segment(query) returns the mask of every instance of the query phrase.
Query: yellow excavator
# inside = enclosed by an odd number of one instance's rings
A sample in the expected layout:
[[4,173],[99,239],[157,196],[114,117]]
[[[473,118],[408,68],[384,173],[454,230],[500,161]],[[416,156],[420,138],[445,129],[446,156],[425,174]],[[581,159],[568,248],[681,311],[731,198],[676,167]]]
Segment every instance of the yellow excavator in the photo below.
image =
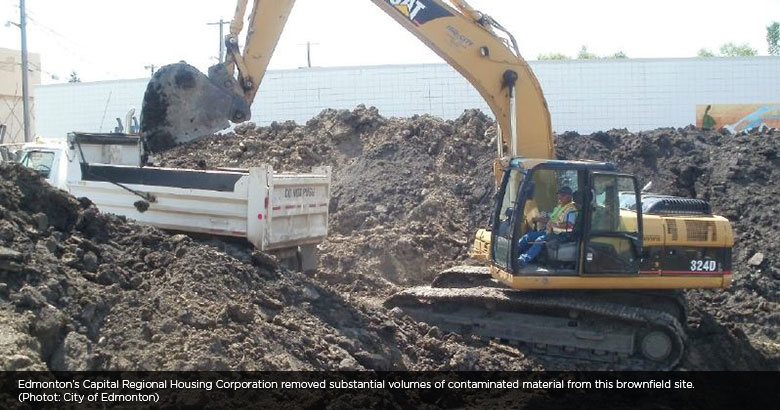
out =
[[[490,107],[498,125],[497,154],[493,167],[497,189],[490,230],[478,231],[471,254],[488,265],[456,267],[441,273],[431,285],[407,289],[389,298],[385,304],[446,330],[509,343],[523,343],[544,354],[613,363],[636,364],[645,369],[670,369],[679,363],[685,351],[686,306],[682,289],[727,287],[731,280],[732,229],[727,219],[712,214],[709,204],[702,200],[643,193],[634,176],[618,173],[611,162],[555,160],[550,114],[538,81],[519,52],[514,37],[495,20],[461,0],[371,0],[377,6],[411,32],[471,82]],[[159,69],[147,87],[142,111],[141,132],[149,151],[162,150],[226,127],[229,121],[238,122],[250,119],[250,107],[295,0],[254,1],[243,52],[239,51],[238,38],[247,9],[247,0],[240,0],[226,40],[227,61],[210,68],[208,76],[181,62]],[[561,192],[573,194],[576,211],[574,223],[546,235],[541,252],[531,261],[524,259],[528,250],[524,235],[545,230],[543,214],[555,207]]]

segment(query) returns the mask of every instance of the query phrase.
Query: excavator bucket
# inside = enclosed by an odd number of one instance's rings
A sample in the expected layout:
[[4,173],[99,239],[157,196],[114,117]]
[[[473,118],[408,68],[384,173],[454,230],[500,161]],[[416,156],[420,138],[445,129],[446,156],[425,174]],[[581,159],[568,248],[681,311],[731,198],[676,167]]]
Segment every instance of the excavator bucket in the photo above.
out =
[[181,62],[162,67],[154,75],[147,86],[143,101],[140,123],[140,131],[147,150],[153,152],[160,152],[175,146],[229,127],[229,120],[236,123],[248,120],[250,116],[250,108],[243,96],[243,91],[233,76],[229,75],[223,64],[218,64],[209,68],[209,76],[204,75],[193,66]]

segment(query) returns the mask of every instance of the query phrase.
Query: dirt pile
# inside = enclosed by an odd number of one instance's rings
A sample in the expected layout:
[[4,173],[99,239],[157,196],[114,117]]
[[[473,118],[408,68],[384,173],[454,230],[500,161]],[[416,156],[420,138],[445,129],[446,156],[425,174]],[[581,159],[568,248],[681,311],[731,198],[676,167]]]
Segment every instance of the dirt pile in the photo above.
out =
[[[487,224],[493,196],[492,164],[495,148],[493,121],[478,111],[469,111],[449,122],[429,116],[384,119],[373,107],[350,110],[326,110],[303,126],[290,122],[263,127],[242,125],[232,135],[214,136],[173,149],[156,159],[161,165],[196,168],[245,167],[267,163],[282,171],[303,170],[320,164],[334,167],[329,239],[321,247],[321,269],[314,278],[281,269],[273,259],[242,244],[197,240],[181,235],[172,235],[100,212],[86,200],[77,200],[47,186],[40,178],[18,165],[0,164],[0,326],[6,330],[0,338],[0,368],[24,370],[179,369],[415,369],[600,369],[598,364],[525,356],[522,350],[448,334],[378,306],[382,298],[403,285],[425,283],[439,270],[465,262],[475,230]],[[634,134],[618,130],[583,136],[568,132],[557,137],[558,156],[567,159],[585,158],[615,162],[621,170],[655,182],[655,192],[704,198],[733,222],[737,243],[734,250],[734,284],[726,291],[688,291],[692,312],[689,353],[683,366],[690,369],[780,369],[779,327],[780,268],[778,206],[778,131],[736,136],[686,127]]]
[[400,369],[490,369],[539,367],[518,353],[506,354],[503,347],[483,347],[401,316],[398,311],[389,311],[335,292],[332,288],[306,276],[280,269],[272,258],[245,246],[218,241],[196,241],[185,235],[172,235],[110,215],[101,214],[87,199],[77,200],[50,187],[33,172],[16,164],[0,164],[0,327],[0,368],[7,370],[221,370]]
[[446,121],[430,116],[417,116],[406,119],[381,117],[375,108],[359,107],[354,110],[325,110],[302,127],[290,122],[260,128],[250,124],[237,127],[234,134],[208,137],[164,153],[159,160],[161,165],[180,167],[246,167],[267,163],[282,171],[304,170],[317,165],[333,166],[333,187],[330,208],[330,237],[321,250],[323,273],[367,291],[375,291],[385,278],[397,284],[426,283],[442,268],[456,265],[467,259],[473,235],[477,228],[487,226],[494,185],[490,172],[495,144],[486,133],[493,122],[478,110],[470,110],[454,121]]
[[[326,110],[303,126],[290,122],[258,128],[252,124],[237,127],[234,134],[208,137],[165,153],[160,159],[163,165],[197,167],[241,167],[269,163],[282,170],[303,170],[314,165],[330,165],[334,167],[329,240],[321,246],[322,268],[319,275],[339,290],[358,294],[387,295],[396,285],[425,283],[439,270],[466,261],[474,232],[487,224],[493,192],[491,165],[494,155],[494,124],[480,111],[467,111],[455,121],[445,121],[425,115],[405,119],[381,117],[374,108],[359,107],[354,110]],[[726,291],[689,291],[692,308],[692,354],[686,366],[693,368],[760,368],[762,359],[776,367],[780,356],[778,341],[780,278],[778,206],[775,202],[778,192],[778,131],[766,130],[746,135],[733,135],[690,127],[683,129],[661,129],[640,133],[615,130],[582,136],[572,132],[557,136],[557,156],[568,159],[589,159],[615,162],[621,171],[638,175],[644,181],[654,181],[653,192],[700,198],[710,201],[715,212],[731,219],[738,244],[734,248],[734,284]],[[743,355],[735,354],[725,359],[723,353],[731,348],[747,352]]]

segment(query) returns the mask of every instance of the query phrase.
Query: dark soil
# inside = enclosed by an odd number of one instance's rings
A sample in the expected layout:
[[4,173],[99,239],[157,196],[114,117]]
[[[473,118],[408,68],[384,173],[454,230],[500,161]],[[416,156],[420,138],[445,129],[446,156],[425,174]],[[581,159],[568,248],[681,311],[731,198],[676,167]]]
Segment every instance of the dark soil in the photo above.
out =
[[[238,127],[233,135],[215,136],[167,152],[161,162],[172,166],[245,167],[267,162],[282,170],[303,170],[315,165],[332,165],[334,170],[329,239],[321,246],[322,266],[319,276],[343,292],[385,296],[400,286],[427,283],[440,269],[468,262],[468,251],[477,228],[487,226],[494,192],[491,167],[495,154],[494,125],[491,119],[477,110],[468,110],[458,120],[446,121],[425,115],[408,118],[382,118],[375,109],[360,106],[353,110],[326,110],[303,126],[290,122],[257,128],[252,123]],[[712,204],[714,212],[730,219],[735,232],[733,256],[734,284],[727,290],[689,291],[691,352],[684,366],[696,369],[751,369],[780,367],[780,304],[780,248],[780,209],[774,201],[778,194],[780,131],[761,129],[741,136],[689,127],[683,129],[668,128],[638,133],[616,130],[584,135],[569,132],[556,136],[557,156],[562,159],[588,159],[615,162],[621,171],[636,174],[643,183],[653,180],[653,192],[705,199]],[[764,257],[756,267],[747,263],[758,252]]]
[[246,167],[268,163],[280,171],[307,171],[311,166],[328,165],[333,166],[333,185],[330,207],[329,240],[321,247],[322,275],[332,276],[333,280],[362,287],[362,291],[377,292],[377,282],[386,280],[399,285],[427,283],[443,268],[459,264],[466,260],[477,228],[487,226],[490,214],[494,184],[491,172],[495,145],[486,133],[493,121],[477,110],[466,111],[458,120],[446,121],[430,116],[385,119],[373,108],[359,107],[354,110],[326,110],[303,126],[288,122],[267,127],[238,126],[234,135],[207,137],[197,142],[181,146],[165,153],[158,161],[163,165],[177,167]]
[[422,370],[524,368],[540,366],[519,352],[505,353],[506,347],[468,343],[457,335],[443,335],[438,329],[415,322],[399,314],[344,294],[317,280],[280,268],[273,257],[244,246],[215,240],[198,242],[185,235],[173,235],[100,212],[86,199],[77,200],[49,186],[33,172],[16,164],[0,164],[0,327],[0,368],[7,370],[328,370],[393,369]]

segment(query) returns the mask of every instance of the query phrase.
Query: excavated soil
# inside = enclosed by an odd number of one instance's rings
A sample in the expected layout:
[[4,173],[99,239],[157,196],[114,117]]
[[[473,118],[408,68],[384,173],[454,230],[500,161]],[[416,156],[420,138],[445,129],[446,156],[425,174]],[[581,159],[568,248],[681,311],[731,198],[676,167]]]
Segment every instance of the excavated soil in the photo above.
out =
[[[244,167],[268,163],[283,171],[305,171],[320,164],[334,167],[329,239],[320,246],[321,268],[312,277],[287,271],[272,258],[243,244],[173,235],[99,212],[87,201],[72,198],[45,185],[36,175],[16,165],[0,166],[0,326],[8,330],[0,340],[0,366],[4,369],[398,369],[431,370],[601,369],[602,365],[539,357],[511,347],[477,341],[414,322],[396,310],[388,311],[380,306],[382,298],[405,286],[426,283],[443,268],[466,263],[474,231],[487,225],[494,191],[491,168],[495,148],[493,122],[480,111],[466,111],[458,120],[446,121],[428,116],[384,119],[374,108],[359,107],[354,110],[326,110],[303,126],[290,122],[263,127],[237,126],[234,133],[209,137],[168,151],[155,160],[160,165],[195,168]],[[734,283],[728,290],[690,291],[689,351],[683,369],[780,369],[778,296],[780,292],[777,214],[778,132],[772,130],[737,136],[688,128],[663,129],[637,134],[617,130],[585,136],[569,133],[557,137],[559,158],[607,160],[655,184],[654,192],[700,197],[711,202],[715,211],[733,221],[737,243],[734,249]]]
[[405,369],[414,370],[542,368],[538,361],[512,349],[473,342],[406,318],[397,309],[391,311],[338,292],[323,282],[281,268],[272,257],[245,246],[216,240],[198,241],[184,235],[173,235],[111,215],[102,214],[86,199],[77,200],[50,187],[33,172],[16,164],[0,164],[0,326],[0,368],[7,370],[316,370]]
[[[343,292],[384,296],[402,286],[427,283],[436,273],[447,267],[470,262],[467,255],[476,228],[487,226],[494,191],[491,166],[495,153],[495,127],[491,119],[477,110],[469,110],[456,120],[446,121],[426,115],[407,118],[384,118],[373,108],[358,107],[354,110],[326,110],[303,126],[288,122],[259,128],[250,123],[236,128],[234,134],[210,137],[165,153],[160,162],[169,166],[202,167],[244,167],[268,163],[281,170],[304,170],[317,165],[330,165],[334,168],[329,240],[321,246],[322,267],[318,276]],[[697,369],[739,369],[778,368],[780,361],[779,329],[780,262],[777,258],[780,241],[779,209],[774,199],[778,193],[778,154],[780,131],[763,129],[743,136],[688,127],[684,129],[661,129],[639,133],[616,130],[585,135],[566,133],[555,137],[559,159],[589,159],[615,162],[621,171],[637,175],[643,183],[653,180],[653,192],[705,199],[711,203],[715,212],[731,219],[735,234],[733,286],[725,291],[690,291],[688,296],[691,309],[690,352],[683,367]]]
[[205,168],[224,167],[248,167],[268,163],[276,169],[286,171],[308,171],[312,166],[329,165],[333,167],[333,183],[330,211],[329,239],[321,248],[321,275],[328,275],[333,283],[344,282],[342,288],[387,295],[388,281],[401,285],[428,283],[441,269],[462,263],[466,260],[476,229],[488,225],[494,185],[491,172],[495,145],[486,133],[493,121],[477,110],[468,111],[455,121],[446,121],[430,116],[388,119],[380,116],[376,109],[360,106],[354,110],[326,110],[303,126],[288,122],[267,127],[239,126],[233,135],[208,137],[166,152],[159,162],[163,166]]

